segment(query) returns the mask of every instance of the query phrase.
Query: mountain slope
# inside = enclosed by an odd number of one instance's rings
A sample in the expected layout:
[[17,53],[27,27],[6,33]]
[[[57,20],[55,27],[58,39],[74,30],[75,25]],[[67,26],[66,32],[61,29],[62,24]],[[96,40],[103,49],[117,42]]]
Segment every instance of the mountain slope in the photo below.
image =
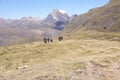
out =
[[[69,27],[66,27],[65,32],[68,33],[76,29],[77,28],[81,28],[79,29],[83,28],[89,30],[94,29],[92,30],[96,30],[103,31],[105,29],[107,30],[108,29],[112,31],[113,30],[109,29],[110,27],[117,23],[120,17],[120,0],[110,0],[110,1],[109,3],[102,7],[97,7],[99,8],[92,9],[88,12],[84,14],[77,16],[75,16],[71,22],[67,25]],[[120,30],[119,27],[118,29]]]
[[120,31],[120,17],[119,19],[116,23],[115,21],[115,25],[114,23],[109,29],[109,31],[113,31],[118,32]]

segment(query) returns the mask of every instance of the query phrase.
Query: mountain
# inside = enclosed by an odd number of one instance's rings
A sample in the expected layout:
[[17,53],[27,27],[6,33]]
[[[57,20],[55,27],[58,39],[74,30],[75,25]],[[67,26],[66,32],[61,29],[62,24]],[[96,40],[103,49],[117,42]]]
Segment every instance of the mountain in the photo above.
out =
[[[24,18],[14,20],[12,19],[6,19],[6,20],[1,18],[0,21],[0,45],[4,45],[8,44],[19,43],[31,42],[34,41],[39,40],[43,37],[42,36],[46,35],[44,33],[48,34],[50,33],[52,34],[49,35],[54,35],[57,30],[55,30],[51,29],[49,24],[44,23],[42,19],[38,18],[28,17],[22,17]],[[50,32],[55,32],[53,33]]]
[[0,21],[0,27],[14,27],[18,26],[22,28],[25,27],[29,28],[33,28],[33,29],[42,27],[46,24],[42,21],[45,20],[37,17],[24,17],[20,19],[6,19],[6,20],[1,18]]
[[46,36],[48,37],[52,37],[56,35],[60,30],[64,29],[65,25],[67,25],[70,19],[70,18],[65,11],[61,10],[58,10],[56,9],[54,10],[49,14],[47,18],[43,19],[42,19],[38,17],[23,17],[19,19],[6,19],[0,18],[0,45],[3,45],[13,43],[18,43],[29,42],[33,41],[38,40]]
[[[72,31],[73,31],[73,32],[77,30],[84,29],[90,30],[93,29],[91,30],[105,31],[109,30],[110,31],[114,31],[111,29],[115,29],[116,26],[116,30],[119,31],[120,31],[120,28],[117,27],[120,27],[118,24],[119,24],[120,14],[120,0],[110,0],[109,3],[101,7],[99,7],[89,10],[87,13],[79,15],[80,16],[75,15],[77,16],[74,16],[70,23],[68,24],[65,30],[66,33],[68,33]],[[115,28],[112,28],[113,27]]]
[[71,19],[70,18],[66,12],[62,10],[59,10],[55,9],[47,16],[46,21],[49,22],[55,22],[53,23],[58,22],[67,22]]
[[48,24],[52,24],[54,29],[63,30],[64,28],[68,23],[71,19],[71,17],[69,17],[67,13],[66,12],[66,11],[54,9],[53,12],[52,10],[50,14],[49,14],[45,20],[45,22],[50,23]]

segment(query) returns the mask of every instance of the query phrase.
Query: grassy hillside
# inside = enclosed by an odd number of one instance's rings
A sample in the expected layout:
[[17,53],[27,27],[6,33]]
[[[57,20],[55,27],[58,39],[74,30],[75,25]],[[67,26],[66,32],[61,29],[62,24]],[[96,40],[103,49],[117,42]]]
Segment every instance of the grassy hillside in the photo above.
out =
[[109,28],[109,31],[118,32],[119,32],[120,28],[120,18],[116,23]]
[[120,0],[109,0],[111,1],[107,4],[101,7],[98,7],[90,10],[86,13],[78,16],[74,16],[73,19],[67,26],[63,31],[65,33],[69,33],[73,32],[73,33],[77,31],[75,30],[79,30],[83,28],[86,30],[90,30],[105,31],[116,31],[113,29],[117,29],[115,30],[120,31],[119,26],[117,23],[118,22],[119,24],[120,12]]
[[[119,74],[120,62],[119,64],[120,56],[120,42],[117,40],[103,39],[101,39],[101,37],[94,34],[93,35],[95,36],[91,37],[90,35],[85,34],[77,35],[77,33],[73,36],[65,37],[65,40],[59,43],[56,39],[53,43],[45,44],[41,41],[28,44],[17,45],[5,46],[0,48],[0,62],[1,60],[0,67],[0,80],[48,80],[119,80]],[[100,34],[104,37],[109,37],[115,35],[116,35],[116,38],[119,38],[119,35],[114,33],[115,34],[109,33],[105,33],[102,35],[103,33],[98,33]],[[15,69],[21,67],[25,67],[23,66],[29,66],[27,67],[22,69]],[[98,38],[92,38],[96,36]],[[114,37],[110,38],[114,39]]]

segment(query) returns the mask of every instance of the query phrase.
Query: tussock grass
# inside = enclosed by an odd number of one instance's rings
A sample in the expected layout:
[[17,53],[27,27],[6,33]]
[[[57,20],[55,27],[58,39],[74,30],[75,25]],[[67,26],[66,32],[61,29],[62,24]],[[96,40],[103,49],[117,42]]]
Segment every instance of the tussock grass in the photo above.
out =
[[[34,77],[45,76],[60,76],[65,78],[70,75],[69,74],[73,73],[78,74],[82,74],[81,71],[83,70],[87,75],[86,68],[90,66],[88,66],[88,62],[92,60],[92,64],[95,65],[101,66],[106,68],[110,66],[111,64],[111,62],[107,62],[106,57],[108,56],[112,56],[119,55],[120,51],[120,43],[119,41],[103,40],[100,38],[94,39],[90,37],[89,36],[86,40],[86,37],[82,38],[84,37],[81,38],[82,34],[79,36],[75,34],[73,34],[77,36],[71,37],[69,35],[69,39],[67,36],[66,39],[64,41],[60,42],[56,40],[53,43],[45,44],[44,43],[40,41],[27,44],[21,44],[23,45],[18,44],[9,46],[1,47],[0,50],[0,68],[3,68],[6,72],[12,70],[11,74],[12,74],[15,76],[20,76],[17,78],[24,79],[25,76],[27,76],[28,80],[30,80],[30,76],[33,75]],[[29,67],[23,72],[22,72],[23,70],[20,71],[21,75],[16,75],[18,74],[13,72],[15,71],[16,73],[16,68],[18,67],[25,66],[23,65],[28,65]],[[115,57],[113,58],[109,58],[111,59],[115,59],[115,61],[117,61]],[[9,74],[6,73],[7,77],[9,77]],[[81,70],[80,73],[79,70],[80,70]],[[78,69],[78,72],[75,71],[77,71]],[[112,33],[111,35],[113,35]],[[105,59],[104,58],[105,56]],[[104,59],[101,59],[102,58]]]
[[94,39],[103,40],[116,41],[120,41],[120,33],[118,32],[100,32],[93,30],[81,31],[83,30],[79,30],[77,31],[72,34],[68,35],[68,37],[66,38],[71,39]]

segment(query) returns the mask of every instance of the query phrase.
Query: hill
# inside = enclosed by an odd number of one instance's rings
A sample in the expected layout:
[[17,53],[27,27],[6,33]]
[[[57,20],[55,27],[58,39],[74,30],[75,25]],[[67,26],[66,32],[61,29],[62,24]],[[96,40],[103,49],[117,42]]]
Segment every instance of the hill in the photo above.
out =
[[[76,30],[81,30],[79,29],[87,30],[91,30],[106,31],[120,31],[119,27],[120,27],[118,23],[119,23],[120,13],[120,0],[109,0],[111,1],[107,4],[101,7],[95,8],[90,10],[86,13],[78,16],[77,15],[75,16],[74,17],[72,21],[68,24],[64,31],[64,32],[69,34],[69,32],[76,32]],[[114,30],[115,29],[117,30]]]
[[89,39],[83,38],[76,37],[69,39],[65,39],[64,41],[60,42],[59,42],[56,40],[53,41],[53,43],[46,44],[40,41],[41,42],[35,42],[27,44],[17,45],[5,46],[0,48],[0,62],[1,60],[0,67],[0,80],[119,80],[120,66],[119,59],[120,61],[120,42],[116,41],[106,40],[102,40],[98,38],[96,39]]

